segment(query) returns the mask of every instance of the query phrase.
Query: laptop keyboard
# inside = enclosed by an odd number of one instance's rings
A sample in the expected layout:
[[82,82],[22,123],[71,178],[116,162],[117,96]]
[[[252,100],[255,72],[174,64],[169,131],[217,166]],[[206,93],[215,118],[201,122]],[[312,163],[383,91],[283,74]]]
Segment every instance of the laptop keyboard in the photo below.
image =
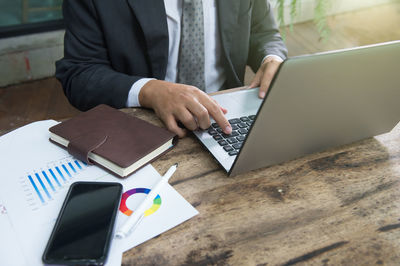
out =
[[255,115],[251,115],[249,116],[242,116],[244,117],[230,119],[229,121],[232,127],[232,134],[228,135],[224,133],[217,123],[213,123],[208,130],[208,134],[210,134],[219,145],[231,156],[237,155],[247,134],[250,127],[255,119]]

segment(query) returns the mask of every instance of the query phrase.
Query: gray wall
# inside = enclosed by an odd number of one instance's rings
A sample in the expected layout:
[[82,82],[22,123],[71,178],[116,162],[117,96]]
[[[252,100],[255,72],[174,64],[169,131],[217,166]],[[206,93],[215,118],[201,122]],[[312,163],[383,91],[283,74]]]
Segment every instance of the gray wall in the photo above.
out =
[[0,39],[0,87],[43,78],[53,76],[55,72],[55,61],[59,59],[63,56],[63,41],[64,31],[54,31],[52,32],[28,35],[3,39]]

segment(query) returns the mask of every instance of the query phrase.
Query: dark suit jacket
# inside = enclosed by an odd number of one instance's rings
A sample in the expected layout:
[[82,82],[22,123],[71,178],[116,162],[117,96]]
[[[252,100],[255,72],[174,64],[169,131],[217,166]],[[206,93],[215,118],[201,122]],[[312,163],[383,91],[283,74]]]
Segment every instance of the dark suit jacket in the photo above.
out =
[[[166,13],[163,0],[64,0],[63,11],[66,28],[64,47],[64,58],[56,62],[56,76],[61,82],[65,93],[70,102],[80,110],[87,110],[101,103],[120,108],[125,107],[128,93],[133,83],[144,77],[151,77],[162,80],[165,78],[168,56],[168,34]],[[272,10],[267,0],[216,0],[217,4],[225,71],[227,78],[225,88],[241,86],[243,82],[246,63],[256,72],[265,54],[274,54],[286,58],[286,50],[274,21]]]

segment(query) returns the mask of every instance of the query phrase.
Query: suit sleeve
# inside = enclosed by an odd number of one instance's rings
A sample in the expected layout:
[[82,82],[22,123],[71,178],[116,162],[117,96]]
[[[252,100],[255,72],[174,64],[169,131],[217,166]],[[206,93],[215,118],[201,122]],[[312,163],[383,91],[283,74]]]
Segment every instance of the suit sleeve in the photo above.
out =
[[83,111],[102,103],[118,108],[125,107],[129,91],[133,83],[134,83],[142,77],[131,76],[115,71],[111,66],[100,23],[96,16],[96,12],[92,0],[64,0],[63,7],[63,12],[66,29],[64,40],[64,58],[56,62],[56,76],[63,86],[64,92],[71,104]]
[[279,32],[279,29],[275,21],[272,9],[268,0],[254,0],[252,11],[250,41],[250,46],[248,62],[254,72],[257,71],[265,56],[270,55],[276,55],[285,60],[287,56],[287,50]]

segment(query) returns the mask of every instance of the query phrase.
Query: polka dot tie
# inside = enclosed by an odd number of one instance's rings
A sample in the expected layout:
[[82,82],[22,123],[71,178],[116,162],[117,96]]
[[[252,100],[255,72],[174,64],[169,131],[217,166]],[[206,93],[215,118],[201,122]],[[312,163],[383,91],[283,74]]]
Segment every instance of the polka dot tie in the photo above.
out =
[[204,64],[204,34],[203,11],[202,0],[183,0],[180,49],[178,63],[178,83],[192,85],[204,91],[205,89]]

